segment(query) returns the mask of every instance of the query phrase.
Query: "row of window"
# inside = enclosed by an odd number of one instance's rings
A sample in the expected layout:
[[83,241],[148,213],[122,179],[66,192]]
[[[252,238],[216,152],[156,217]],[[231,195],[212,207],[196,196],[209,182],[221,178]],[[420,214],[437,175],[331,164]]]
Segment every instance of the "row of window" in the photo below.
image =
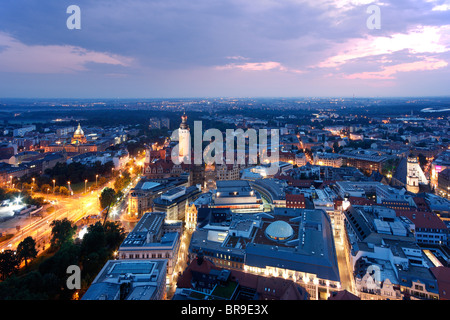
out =
[[[163,254],[162,253],[154,254],[156,253],[150,254],[146,253],[148,254],[131,254],[125,255],[127,254],[122,254],[122,259],[127,259],[125,258],[132,259],[148,259],[153,258],[151,259],[159,258],[163,258]],[[166,251],[165,258],[170,259],[170,253]]]
[[425,234],[417,233],[416,236],[420,238],[435,238],[439,239],[443,238],[443,235],[439,235]]

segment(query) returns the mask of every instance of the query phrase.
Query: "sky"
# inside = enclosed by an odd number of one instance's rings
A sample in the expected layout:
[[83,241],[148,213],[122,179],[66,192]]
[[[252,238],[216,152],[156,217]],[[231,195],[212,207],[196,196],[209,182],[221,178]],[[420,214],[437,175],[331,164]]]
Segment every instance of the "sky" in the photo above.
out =
[[[142,98],[219,97],[352,97],[450,96],[450,0],[137,0],[0,0],[0,98]],[[68,29],[67,24],[73,14],[66,9],[73,4],[80,8],[80,29]],[[369,27],[378,22],[377,28]]]

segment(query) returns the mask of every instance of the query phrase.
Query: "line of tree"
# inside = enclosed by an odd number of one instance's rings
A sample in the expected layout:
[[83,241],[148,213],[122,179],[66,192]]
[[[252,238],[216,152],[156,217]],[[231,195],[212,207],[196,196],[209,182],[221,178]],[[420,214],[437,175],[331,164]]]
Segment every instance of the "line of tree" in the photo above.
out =
[[66,187],[69,180],[73,184],[82,183],[86,180],[91,181],[96,181],[96,176],[99,175],[97,179],[98,184],[101,185],[106,182],[105,176],[112,175],[112,170],[115,164],[111,161],[102,164],[99,160],[92,165],[87,165],[77,162],[73,162],[69,164],[65,163],[57,163],[53,168],[45,170],[44,174],[33,178],[36,180],[32,181],[33,177],[29,176],[20,179],[22,180],[12,179],[17,188],[21,188],[25,190],[30,190],[32,186],[34,191],[41,191],[45,193],[48,188],[50,192],[53,192],[53,180],[55,180],[55,187],[60,186],[57,191],[63,193],[62,189]]

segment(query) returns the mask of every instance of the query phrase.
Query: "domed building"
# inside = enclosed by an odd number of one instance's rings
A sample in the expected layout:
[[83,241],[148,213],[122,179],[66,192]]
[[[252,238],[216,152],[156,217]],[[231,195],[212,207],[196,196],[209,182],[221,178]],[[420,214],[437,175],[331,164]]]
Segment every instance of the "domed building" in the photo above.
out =
[[284,221],[279,220],[272,223],[267,227],[265,231],[265,235],[271,240],[283,242],[289,240],[293,237],[294,233],[293,228],[288,223]]
[[78,127],[74,133],[74,134],[71,140],[71,144],[83,144],[87,143],[87,140],[81,127],[80,123],[79,122]]

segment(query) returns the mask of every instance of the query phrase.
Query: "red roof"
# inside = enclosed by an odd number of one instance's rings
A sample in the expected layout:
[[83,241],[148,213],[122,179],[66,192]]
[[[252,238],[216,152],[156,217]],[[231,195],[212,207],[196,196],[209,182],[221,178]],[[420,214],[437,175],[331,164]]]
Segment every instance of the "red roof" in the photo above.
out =
[[420,211],[430,211],[430,210],[424,198],[420,197],[414,197],[413,200]]
[[430,270],[433,274],[437,281],[438,282],[439,294],[441,300],[450,300],[450,268],[441,266],[439,267],[434,267],[430,268]]
[[406,217],[413,222],[416,228],[420,228],[443,229],[447,229],[446,225],[434,212],[403,210],[396,210],[396,216],[402,216]]

